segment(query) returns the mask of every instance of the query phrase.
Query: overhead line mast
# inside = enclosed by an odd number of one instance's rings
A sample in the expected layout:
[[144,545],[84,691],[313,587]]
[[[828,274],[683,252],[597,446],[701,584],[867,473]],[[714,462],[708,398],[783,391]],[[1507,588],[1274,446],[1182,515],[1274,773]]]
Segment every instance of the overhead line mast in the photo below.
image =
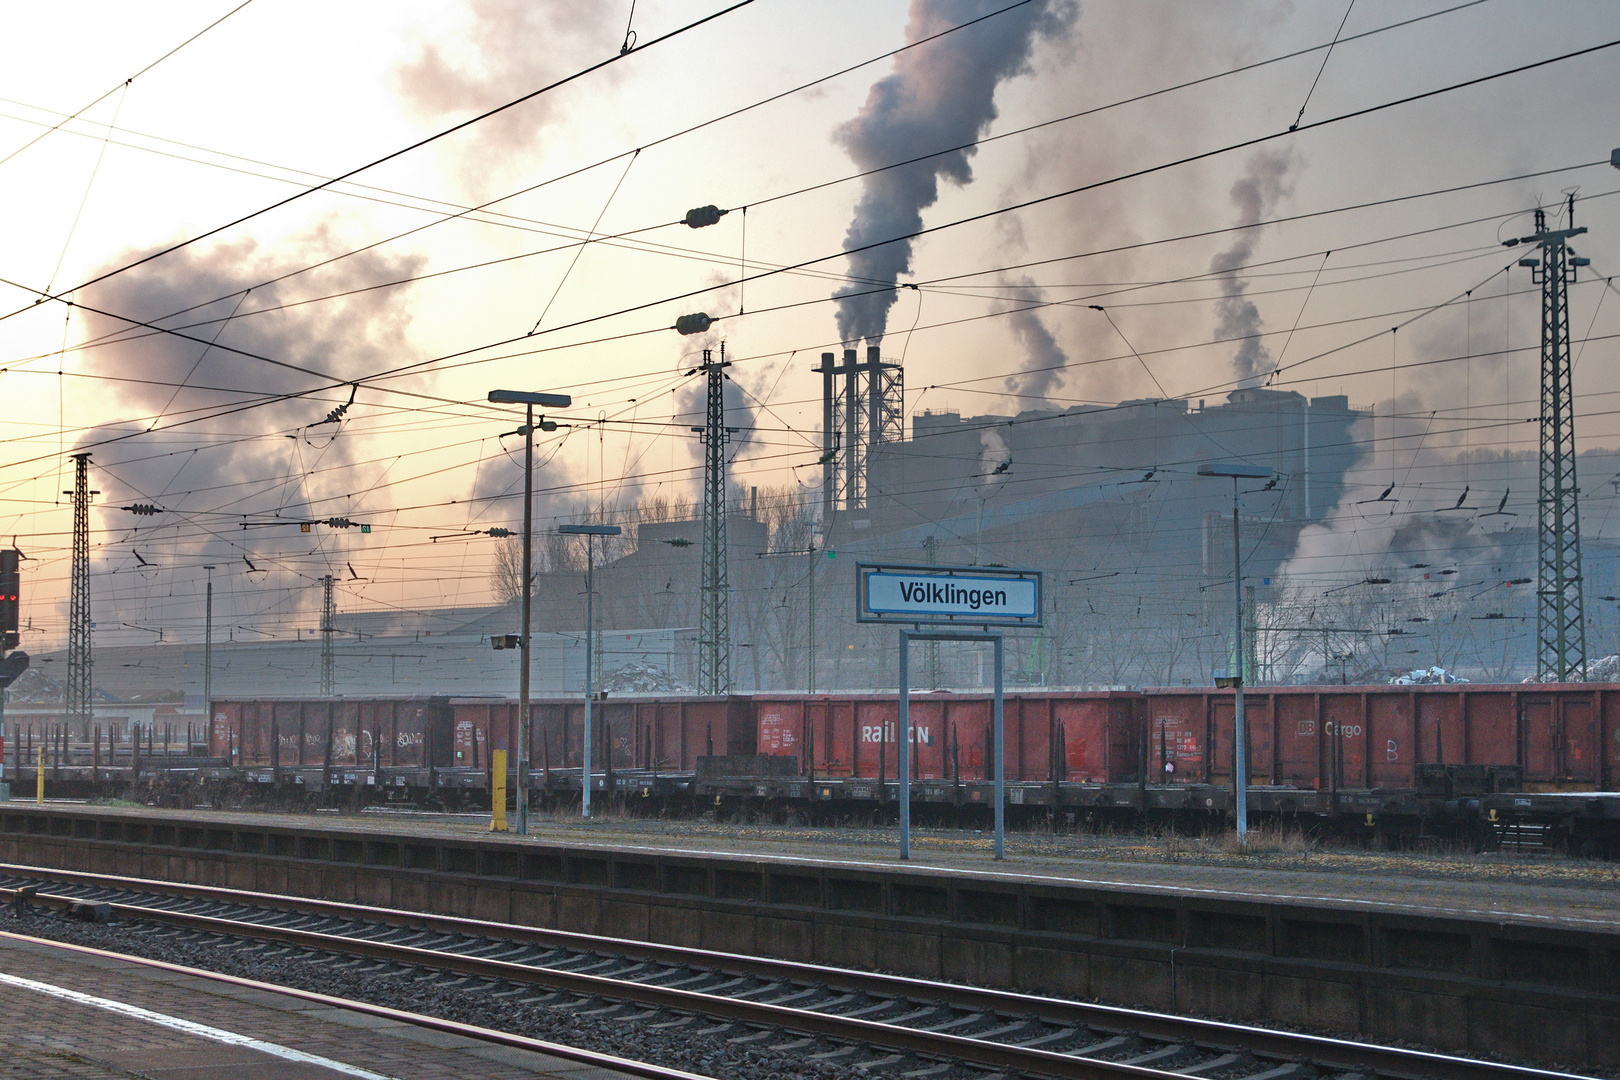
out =
[[91,497],[100,493],[88,488],[89,453],[74,454],[75,486],[72,491],[73,513],[66,710],[68,729],[88,738],[92,721],[92,649],[89,564],[89,527],[88,512]]
[[334,576],[327,574],[320,579],[323,589],[323,601],[320,627],[321,635],[321,682],[320,693],[323,698],[331,698],[335,692],[335,659],[333,651],[333,634],[335,629]]
[[1536,233],[1507,241],[1506,245],[1535,244],[1541,256],[1521,258],[1519,265],[1530,268],[1534,281],[1542,286],[1540,424],[1537,681],[1545,682],[1585,681],[1586,650],[1576,458],[1567,285],[1574,282],[1577,269],[1590,261],[1569,255],[1567,239],[1586,233],[1585,227],[1573,227],[1574,194],[1567,197],[1568,229],[1548,231],[1544,209],[1535,211]]
[[701,430],[705,454],[703,509],[703,569],[699,650],[699,692],[717,696],[731,692],[731,676],[728,590],[727,473],[724,449],[733,431],[725,426],[723,387],[727,366],[722,342],[719,361],[711,359],[711,350],[705,349],[701,369],[707,376],[706,423]]

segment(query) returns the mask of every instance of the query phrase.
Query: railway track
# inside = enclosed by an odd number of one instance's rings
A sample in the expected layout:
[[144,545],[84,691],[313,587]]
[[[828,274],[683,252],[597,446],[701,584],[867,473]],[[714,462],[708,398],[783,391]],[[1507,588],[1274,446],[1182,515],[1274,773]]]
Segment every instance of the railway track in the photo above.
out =
[[1229,1080],[1569,1080],[1565,1073],[1330,1038],[880,974],[420,913],[224,889],[27,867],[0,866],[0,900],[64,909],[84,917],[137,924],[149,933],[237,942],[240,948],[280,953],[385,980],[429,977],[455,982],[464,990],[635,1024],[658,1025],[662,1032],[715,1036],[877,1073],[939,1078],[989,1074],[1074,1078],[1198,1076]]

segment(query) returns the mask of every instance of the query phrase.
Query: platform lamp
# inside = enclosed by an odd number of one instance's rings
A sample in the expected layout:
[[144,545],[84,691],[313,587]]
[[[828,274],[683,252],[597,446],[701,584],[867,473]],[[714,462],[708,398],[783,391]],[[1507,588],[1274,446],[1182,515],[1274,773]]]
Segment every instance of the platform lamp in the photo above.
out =
[[558,533],[565,535],[584,535],[587,540],[587,574],[586,585],[587,599],[585,675],[585,697],[582,748],[582,816],[588,819],[591,815],[592,749],[592,704],[594,693],[593,679],[594,597],[594,541],[597,536],[619,536],[623,530],[617,525],[573,525],[565,524],[558,527]]
[[1269,480],[1274,474],[1270,468],[1230,462],[1200,464],[1197,471],[1199,476],[1232,478],[1233,484],[1233,510],[1232,514],[1234,583],[1234,671],[1229,670],[1224,680],[1217,680],[1219,685],[1230,685],[1234,692],[1233,797],[1235,805],[1237,834],[1240,844],[1246,842],[1247,824],[1248,749],[1244,711],[1243,646],[1241,567],[1239,525],[1239,480]]
[[528,753],[530,720],[529,711],[531,614],[532,596],[532,494],[534,405],[561,409],[571,405],[571,395],[508,390],[491,390],[487,401],[498,404],[523,404],[526,408],[526,422],[521,430],[525,438],[524,471],[524,506],[522,580],[522,632],[520,638],[520,685],[517,778],[517,833],[527,835],[529,800]]

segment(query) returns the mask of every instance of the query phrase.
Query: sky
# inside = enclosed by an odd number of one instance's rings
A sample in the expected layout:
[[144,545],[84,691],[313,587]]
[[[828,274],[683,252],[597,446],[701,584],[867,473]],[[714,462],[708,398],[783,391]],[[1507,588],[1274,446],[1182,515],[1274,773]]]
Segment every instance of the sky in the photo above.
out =
[[[1620,46],[1502,74],[1620,39],[1620,7],[1605,2],[1005,0],[640,1],[384,3],[176,2],[153,7],[110,3],[6,4],[7,50],[0,72],[0,259],[0,527],[24,552],[24,647],[43,652],[65,641],[73,453],[90,452],[97,644],[200,640],[202,584],[211,565],[226,635],[264,640],[314,625],[322,575],[338,578],[340,608],[411,611],[488,602],[494,528],[516,528],[521,512],[521,414],[485,401],[496,387],[572,394],[535,446],[541,527],[591,514],[629,522],[643,501],[698,494],[701,350],[726,350],[738,485],[816,496],[820,353],[867,342],[905,364],[906,409],[998,414],[1154,395],[1217,400],[1243,384],[1339,395],[1395,418],[1382,449],[1410,451],[1413,430],[1458,454],[1533,447],[1539,291],[1502,240],[1531,233],[1538,204],[1562,228],[1571,191],[1585,269],[1570,294],[1580,448],[1620,446],[1620,296],[1604,277],[1620,269],[1620,174],[1608,162],[1620,139]],[[706,334],[677,335],[675,319],[699,311],[717,319]],[[709,228],[682,225],[687,210],[711,204],[728,212]],[[842,252],[923,229],[909,244]]]

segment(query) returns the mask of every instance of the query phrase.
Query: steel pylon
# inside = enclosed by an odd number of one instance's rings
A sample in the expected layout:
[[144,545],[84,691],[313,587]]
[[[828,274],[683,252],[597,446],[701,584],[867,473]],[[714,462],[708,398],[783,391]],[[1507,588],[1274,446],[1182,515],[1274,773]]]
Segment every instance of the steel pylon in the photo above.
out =
[[719,361],[712,360],[710,350],[704,350],[704,362],[700,369],[707,375],[707,404],[705,424],[702,433],[705,456],[703,511],[703,573],[699,649],[699,692],[711,695],[728,694],[732,688],[728,605],[727,476],[725,449],[732,431],[726,427],[723,390],[725,362],[723,343]]
[[93,717],[92,700],[92,640],[89,567],[89,507],[91,496],[99,493],[88,488],[89,453],[72,455],[75,470],[70,587],[67,689],[65,705],[69,729],[88,738]]
[[[1520,259],[1520,265],[1530,267],[1534,281],[1542,286],[1540,426],[1537,677],[1539,681],[1583,681],[1586,676],[1586,651],[1577,475],[1573,417],[1568,288],[1582,259],[1571,259],[1566,240],[1587,231],[1584,227],[1548,231],[1544,211],[1536,210],[1536,233],[1518,242],[1537,245],[1541,257]],[[1572,226],[1573,196],[1568,204]]]
[[321,578],[323,589],[323,602],[321,622],[321,697],[331,697],[335,692],[335,665],[333,649],[333,636],[335,628],[334,576],[326,575]]

